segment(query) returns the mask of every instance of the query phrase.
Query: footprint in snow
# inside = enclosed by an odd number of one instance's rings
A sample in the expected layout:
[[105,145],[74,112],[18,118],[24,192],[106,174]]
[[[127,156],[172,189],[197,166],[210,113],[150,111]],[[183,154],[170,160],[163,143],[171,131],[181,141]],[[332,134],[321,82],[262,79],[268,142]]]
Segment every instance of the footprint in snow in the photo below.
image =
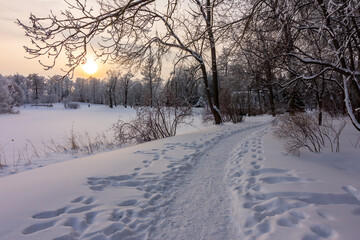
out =
[[347,185],[349,186],[344,186],[341,188],[350,194],[360,202],[360,190],[351,185]]
[[317,210],[317,214],[321,217],[327,220],[334,220],[336,219],[329,214],[323,211],[319,210]]
[[280,226],[286,227],[290,227],[294,226],[298,224],[298,222],[292,218],[288,216],[286,217],[282,217],[277,220],[277,224]]
[[277,220],[277,224],[280,226],[287,227],[292,227],[298,224],[307,217],[301,212],[297,211],[291,211],[288,216],[282,217]]
[[307,234],[303,236],[302,240],[321,240],[321,239],[318,235],[312,234]]
[[254,170],[250,171],[252,172],[252,176],[257,176],[261,174],[278,173],[287,173],[290,171],[286,169],[269,168],[261,168],[263,169]]
[[286,176],[273,176],[271,177],[266,177],[259,179],[265,183],[272,184],[284,183],[291,182],[301,182],[314,181],[310,179],[296,178],[298,177]]
[[139,184],[132,181],[128,181],[133,178],[134,178],[134,175],[119,175],[117,176],[111,176],[103,178],[89,177],[87,183],[91,186],[89,187],[91,190],[98,191],[103,191],[106,187],[110,187],[110,186],[114,187],[119,186],[134,186]]
[[335,232],[330,228],[324,225],[315,225],[311,227],[310,226],[311,231],[320,237],[326,238],[327,239],[333,236]]
[[77,203],[82,201],[85,197],[86,196],[80,196],[71,201],[71,203]]

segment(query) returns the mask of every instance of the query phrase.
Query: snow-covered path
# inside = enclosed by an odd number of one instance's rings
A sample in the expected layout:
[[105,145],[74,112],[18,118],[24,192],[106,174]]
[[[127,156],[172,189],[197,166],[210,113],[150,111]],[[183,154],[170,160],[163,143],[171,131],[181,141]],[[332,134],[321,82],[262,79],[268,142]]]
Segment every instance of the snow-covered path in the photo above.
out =
[[209,149],[202,153],[195,168],[188,173],[182,184],[176,194],[173,202],[166,207],[166,210],[161,218],[161,222],[157,228],[159,230],[151,239],[192,239],[223,240],[240,239],[230,218],[231,214],[231,206],[230,197],[226,188],[226,165],[231,153],[248,134],[257,130],[259,127],[248,129],[238,132],[219,141]]

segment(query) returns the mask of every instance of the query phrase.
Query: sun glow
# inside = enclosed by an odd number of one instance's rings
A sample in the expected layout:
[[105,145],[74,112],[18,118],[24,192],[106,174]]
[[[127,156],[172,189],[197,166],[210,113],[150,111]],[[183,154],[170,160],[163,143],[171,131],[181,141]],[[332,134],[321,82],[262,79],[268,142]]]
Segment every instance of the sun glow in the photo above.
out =
[[88,73],[86,74],[91,75],[97,72],[98,68],[98,66],[95,61],[91,59],[87,59],[86,63],[85,64],[84,63],[82,67],[85,73]]

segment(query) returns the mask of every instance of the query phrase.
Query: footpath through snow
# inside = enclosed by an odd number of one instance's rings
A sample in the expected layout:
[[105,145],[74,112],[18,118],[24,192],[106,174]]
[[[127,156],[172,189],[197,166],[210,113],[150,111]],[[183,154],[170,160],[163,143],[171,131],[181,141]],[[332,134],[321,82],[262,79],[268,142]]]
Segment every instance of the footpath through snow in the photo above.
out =
[[[225,172],[226,157],[232,149],[245,135],[244,130],[251,132],[253,128],[268,122],[269,117],[236,125],[214,126],[195,133],[182,135],[101,154],[60,163],[0,178],[0,188],[2,192],[0,210],[0,239],[14,240],[23,239],[53,239],[57,240],[80,239],[157,239],[163,236],[169,239],[180,239],[195,233],[199,239],[209,237],[215,233],[211,239],[228,239],[235,235],[229,217],[230,208],[229,200],[226,195]],[[190,182],[198,187],[197,192],[186,192],[193,187]],[[183,204],[183,215],[178,215],[178,206]],[[188,226],[190,228],[178,237],[176,236]],[[175,221],[174,231],[171,232],[171,221]],[[211,185],[202,189],[209,180]],[[175,214],[179,216],[175,220],[171,217]],[[214,217],[211,211],[220,215]],[[211,178],[216,173],[216,180]],[[207,216],[202,216],[204,210]]]
[[232,212],[230,198],[226,186],[226,166],[231,153],[238,145],[241,139],[245,139],[247,135],[263,126],[251,128],[236,132],[224,138],[220,138],[215,145],[211,146],[208,150],[202,152],[194,169],[190,170],[174,195],[173,201],[166,207],[166,211],[162,214],[159,229],[152,238],[155,239],[179,239],[177,240],[188,239],[227,240],[234,239],[239,239],[239,234],[235,226],[230,217]]

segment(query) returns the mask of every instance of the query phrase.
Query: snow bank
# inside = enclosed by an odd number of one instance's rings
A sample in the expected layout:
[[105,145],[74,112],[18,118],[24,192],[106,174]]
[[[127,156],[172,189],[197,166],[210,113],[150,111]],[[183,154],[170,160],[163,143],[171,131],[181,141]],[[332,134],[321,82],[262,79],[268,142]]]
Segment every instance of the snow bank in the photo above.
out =
[[325,149],[325,153],[312,153],[303,151],[300,157],[284,154],[283,145],[285,140],[275,138],[270,127],[259,131],[250,136],[233,151],[228,167],[227,179],[229,188],[232,193],[232,202],[234,210],[233,219],[239,223],[239,230],[243,235],[245,239],[300,239],[304,240],[323,239],[343,239],[352,240],[359,239],[360,233],[359,227],[360,223],[360,161],[360,148],[354,148],[354,144],[360,135],[349,123],[342,136],[340,153],[331,153],[329,149]]

